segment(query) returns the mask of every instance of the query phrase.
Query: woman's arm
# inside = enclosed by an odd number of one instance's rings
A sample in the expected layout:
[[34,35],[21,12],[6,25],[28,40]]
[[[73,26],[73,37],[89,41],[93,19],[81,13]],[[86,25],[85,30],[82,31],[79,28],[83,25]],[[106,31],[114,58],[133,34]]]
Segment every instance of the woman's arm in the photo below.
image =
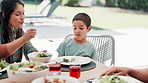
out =
[[100,76],[109,75],[115,74],[124,75],[124,76],[128,75],[142,81],[146,83],[148,83],[148,69],[134,69],[126,67],[113,67],[108,70],[102,73]]
[[148,69],[131,69],[128,71],[128,75],[142,81],[146,83],[148,83]]
[[27,30],[25,34],[21,37],[15,40],[10,43],[5,44],[1,45],[0,44],[0,49],[4,50],[5,53],[9,55],[3,55],[4,54],[2,50],[0,53],[1,53],[1,58],[3,56],[4,58],[9,56],[11,54],[13,53],[22,46],[26,43],[31,39],[34,38],[35,34],[36,36],[36,29],[31,29]]
[[23,47],[24,53],[24,57],[25,55],[26,60],[29,60],[28,54],[32,52],[37,52],[39,51],[35,48],[33,46],[31,43],[32,42],[30,42],[26,43]]

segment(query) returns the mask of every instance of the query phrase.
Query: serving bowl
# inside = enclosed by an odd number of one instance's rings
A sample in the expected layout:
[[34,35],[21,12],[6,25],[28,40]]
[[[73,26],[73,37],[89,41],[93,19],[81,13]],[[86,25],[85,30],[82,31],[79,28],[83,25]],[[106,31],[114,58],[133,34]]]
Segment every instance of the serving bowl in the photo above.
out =
[[52,53],[38,52],[31,52],[33,53],[29,53],[28,56],[31,61],[45,62],[49,62],[49,61],[51,58],[53,54]]
[[[45,67],[46,65],[40,62],[27,62],[27,65],[28,63],[29,65],[30,66],[26,66],[26,61],[25,63],[24,63],[16,63],[9,65],[8,70],[7,68],[7,73],[9,78],[12,82],[21,83],[31,83],[32,80],[37,78],[40,77],[44,76],[48,74],[48,67],[47,67],[42,70],[39,70],[39,69],[36,71],[34,71],[35,68],[38,68],[42,66],[43,69],[43,65]],[[34,64],[35,63],[34,67],[32,64],[33,63]],[[33,69],[33,72],[30,71],[32,71]],[[37,65],[35,64],[37,63]]]

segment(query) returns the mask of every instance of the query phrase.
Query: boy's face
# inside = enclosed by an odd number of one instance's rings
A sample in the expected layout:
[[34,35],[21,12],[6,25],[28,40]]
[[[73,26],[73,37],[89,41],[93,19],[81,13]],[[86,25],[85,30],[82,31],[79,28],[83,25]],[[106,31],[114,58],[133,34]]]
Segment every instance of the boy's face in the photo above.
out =
[[73,21],[73,29],[75,37],[77,40],[81,40],[85,38],[86,38],[87,35],[87,31],[88,33],[91,29],[91,27],[88,27],[87,29],[87,27],[84,23],[83,21],[75,20],[77,21]]

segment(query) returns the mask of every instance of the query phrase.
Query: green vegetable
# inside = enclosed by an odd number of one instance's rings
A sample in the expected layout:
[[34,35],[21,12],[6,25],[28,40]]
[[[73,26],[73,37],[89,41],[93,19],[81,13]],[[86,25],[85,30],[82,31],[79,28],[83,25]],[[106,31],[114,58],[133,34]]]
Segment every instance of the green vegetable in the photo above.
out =
[[107,76],[104,78],[101,77],[100,79],[99,77],[100,83],[128,83],[128,82],[118,77],[118,75],[115,75],[111,76]]
[[[19,63],[19,64],[16,64],[15,63],[10,66],[10,70],[12,70],[12,71],[21,71],[18,69],[22,67],[30,68],[30,65],[33,65],[34,66],[34,68],[32,68],[32,70],[25,70],[21,72],[36,72],[36,71],[40,71],[49,68],[46,65],[42,65],[42,63],[39,62],[25,62],[25,63]],[[40,66],[41,65],[41,66]]]
[[36,67],[35,69],[39,71],[49,68],[45,65],[42,66]]
[[75,58],[70,59],[72,60],[64,58],[63,57],[63,62],[67,62],[66,63],[75,61]]
[[0,63],[0,70],[1,70],[9,65],[9,63],[4,60],[1,60]]
[[63,57],[63,61],[66,62],[70,62],[68,59],[64,58]]
[[40,53],[35,56],[37,57],[49,57],[52,56],[46,53]]

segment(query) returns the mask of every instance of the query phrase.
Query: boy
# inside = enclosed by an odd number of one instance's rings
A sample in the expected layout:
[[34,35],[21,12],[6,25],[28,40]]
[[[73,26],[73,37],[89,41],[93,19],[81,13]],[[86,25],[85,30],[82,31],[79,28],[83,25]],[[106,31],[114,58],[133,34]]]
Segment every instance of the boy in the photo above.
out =
[[75,37],[72,39],[68,39],[62,42],[58,48],[57,51],[59,53],[58,56],[82,56],[89,57],[95,60],[97,60],[97,58],[96,47],[86,39],[87,33],[93,28],[89,25],[91,25],[91,18],[85,13],[77,13],[79,14],[75,15],[72,21],[73,28],[74,34]]

